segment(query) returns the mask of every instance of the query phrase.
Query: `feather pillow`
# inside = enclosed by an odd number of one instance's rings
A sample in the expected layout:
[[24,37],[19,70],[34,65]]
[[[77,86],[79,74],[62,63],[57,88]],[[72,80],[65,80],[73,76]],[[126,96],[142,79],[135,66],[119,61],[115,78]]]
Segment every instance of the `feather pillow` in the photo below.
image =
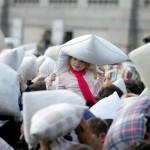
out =
[[24,48],[22,47],[18,47],[13,49],[9,49],[3,50],[0,54],[0,62],[4,63],[8,65],[12,68],[17,71],[22,62],[22,61],[24,57]]
[[26,141],[31,147],[35,145],[33,144],[37,144],[37,143],[30,135],[31,119],[34,114],[41,109],[50,105],[61,103],[67,103],[74,104],[78,105],[85,106],[85,100],[80,96],[68,90],[54,90],[50,91],[45,91],[27,92],[23,93],[23,115],[24,125],[25,139]]
[[64,103],[59,103],[61,104],[57,104],[49,106],[40,110],[34,114],[31,121],[31,125],[30,132],[31,136],[37,140],[37,141],[42,140],[47,140],[52,141],[61,136],[64,136],[76,128],[80,122],[81,119],[86,108],[86,107],[81,106],[77,105]]
[[0,77],[0,114],[2,115],[11,116],[20,117],[21,114],[19,108],[18,102],[20,94],[20,88],[19,83],[18,76],[17,72],[13,70],[13,69],[8,66],[4,64],[0,63],[0,70],[1,74]]
[[110,42],[102,38],[95,35],[89,34],[90,35],[85,35],[75,38],[74,39],[69,41],[63,45],[61,47],[58,59],[58,66],[57,71],[58,73],[63,71],[67,68],[63,68],[67,66],[68,60],[68,56],[71,56],[83,61],[87,62],[91,64],[100,65],[112,64],[117,63],[124,61],[128,59],[128,57],[121,49],[114,45]]
[[136,66],[137,69],[140,75],[141,79],[145,85],[148,90],[150,90],[150,81],[149,79],[150,69],[149,65],[150,67],[150,43],[146,44],[145,45],[138,48],[129,53],[129,56],[132,61]]
[[97,117],[104,119],[114,119],[119,108],[121,107],[123,103],[116,92],[113,93],[113,94],[107,97],[102,99],[90,108],[90,111]]

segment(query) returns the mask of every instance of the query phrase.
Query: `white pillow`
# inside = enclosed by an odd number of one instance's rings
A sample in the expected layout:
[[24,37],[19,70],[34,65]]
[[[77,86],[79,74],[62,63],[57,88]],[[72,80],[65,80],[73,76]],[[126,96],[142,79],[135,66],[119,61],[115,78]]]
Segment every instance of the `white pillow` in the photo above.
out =
[[44,61],[46,57],[42,55],[38,57],[37,56],[36,60],[38,68],[40,67],[40,66]]
[[4,64],[0,63],[0,74],[1,72],[0,79],[0,114],[3,115],[8,115],[18,117],[20,117],[21,114],[19,108],[18,102],[20,94],[20,87],[19,83],[18,76],[17,72],[13,70],[13,69],[8,66]]
[[30,133],[31,119],[34,114],[35,113],[39,110],[50,105],[54,104],[63,103],[63,102],[73,104],[84,106],[85,105],[85,101],[83,98],[76,94],[68,90],[53,90],[51,91],[45,91],[27,92],[23,93],[23,115],[24,125],[25,139],[29,146],[32,146],[37,143],[36,142],[30,135]]
[[36,49],[31,49],[26,51],[25,52],[25,56],[35,56]]
[[15,70],[19,70],[18,69],[21,64],[24,57],[24,48],[22,47],[18,47],[13,49],[9,49],[3,50],[0,54],[0,62],[4,63],[8,65]]
[[97,117],[99,117],[103,119],[114,119],[118,110],[121,106],[123,103],[116,92],[113,93],[113,94],[107,97],[100,100],[94,105],[90,108],[90,111]]
[[87,107],[80,106],[78,105],[63,103],[59,104],[57,104],[49,106],[40,110],[34,114],[32,118],[31,123],[30,133],[33,138],[38,141],[41,140],[45,140],[52,141],[61,136],[63,136],[67,134],[76,128],[80,122],[81,119],[83,115],[85,109],[87,109]]
[[149,91],[150,89],[150,80],[149,76],[150,72],[150,43],[146,44],[145,45],[138,48],[129,53],[129,56],[132,61],[136,66],[137,69],[140,75],[141,79]]
[[39,68],[39,74],[41,74],[47,77],[50,73],[54,72],[55,66],[56,66],[56,62],[52,59],[48,57],[44,60],[44,61]]
[[20,75],[21,75],[24,80],[24,81],[31,80],[36,76],[38,72],[38,68],[36,60],[36,57],[34,56],[26,56],[28,57],[24,57],[23,61],[18,71]]
[[56,61],[58,57],[59,52],[62,45],[58,45],[54,46],[48,47],[48,50],[47,48],[44,55],[49,57]]
[[119,88],[125,95],[127,92],[126,86],[124,80],[121,78],[117,80],[112,83]]
[[66,64],[68,61],[68,57],[66,56],[72,56],[80,60],[93,64],[102,65],[118,63],[124,61],[128,59],[128,56],[119,48],[114,45],[108,41],[102,38],[95,35],[89,34],[90,35],[86,35],[78,37],[66,43],[61,47],[58,59],[58,66],[57,70],[58,73],[64,71],[64,65],[66,68]]

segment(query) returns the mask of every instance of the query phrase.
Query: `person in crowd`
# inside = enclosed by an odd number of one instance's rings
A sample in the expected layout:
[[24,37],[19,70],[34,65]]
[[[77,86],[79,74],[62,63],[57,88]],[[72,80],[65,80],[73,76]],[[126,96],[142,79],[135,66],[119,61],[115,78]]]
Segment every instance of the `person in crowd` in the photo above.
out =
[[108,126],[106,122],[103,119],[92,117],[88,119],[87,120],[83,118],[82,119],[78,126],[75,130],[75,132],[77,136],[78,141],[71,141],[67,139],[64,137],[59,137],[57,140],[57,142],[50,143],[47,141],[41,141],[40,144],[40,150],[48,150],[49,146],[51,149],[51,150],[55,149],[56,150],[59,146],[59,150],[60,149],[66,150],[68,146],[69,147],[74,147],[74,145],[79,144],[84,144],[90,147],[91,147],[92,150],[100,150],[102,149],[105,138],[106,135],[108,130]]
[[106,135],[108,130],[108,126],[106,122],[103,120],[99,118],[91,118],[87,120],[83,119],[81,121],[79,125],[76,130],[76,131],[78,138],[79,142],[85,144],[89,145],[95,150],[100,150],[102,149],[105,138]]
[[140,95],[145,88],[145,86],[143,82],[139,80],[126,80],[125,83],[127,90],[128,93],[133,93],[139,95]]
[[127,60],[129,61],[125,61],[121,63],[110,65],[108,66],[106,70],[107,70],[106,73],[106,79],[111,81],[113,82],[117,80],[118,79],[123,78],[125,80],[141,80],[139,73],[136,68],[136,66],[131,62],[133,61]]
[[15,149],[16,149],[18,144],[17,143],[18,139],[19,140],[20,133],[19,129],[20,131],[20,124],[21,124],[20,122],[16,122],[14,117],[10,116],[0,115],[0,120],[5,121],[7,122],[3,124],[0,128],[0,137],[4,139],[9,145]]
[[104,143],[105,139],[108,129],[108,125],[106,121],[100,118],[92,118],[88,120],[89,127],[93,134],[96,135],[96,136],[98,140],[98,142],[100,142],[102,146]]
[[120,149],[124,150],[127,149],[128,145],[132,144],[137,141],[142,140],[146,140],[148,141],[150,137],[150,125],[149,127],[150,118],[149,120],[150,115],[149,111],[150,101],[149,96],[142,96],[137,99],[137,100],[133,102],[128,105],[123,106],[118,112],[107,134],[106,139],[104,145],[104,150],[113,149]]
[[[56,89],[68,89],[82,96],[86,99],[88,107],[89,106],[91,106],[96,103],[96,99],[95,98],[104,80],[104,70],[101,68],[99,68],[99,72],[96,72],[96,79],[95,76],[95,72],[94,70],[90,68],[90,64],[84,61],[82,61],[78,59],[71,56],[69,56],[68,67],[68,71],[65,72],[58,76],[58,81],[56,87]],[[52,82],[55,80],[56,76],[57,75],[53,73],[47,78],[46,82],[47,86],[51,86]]]
[[111,83],[111,84],[106,85],[108,86],[103,86],[99,92],[96,98],[97,100],[98,101],[104,98],[109,96],[115,92],[115,90],[120,98],[123,94],[123,93],[118,87]]
[[143,41],[145,44],[150,42],[150,36],[147,36],[143,38]]

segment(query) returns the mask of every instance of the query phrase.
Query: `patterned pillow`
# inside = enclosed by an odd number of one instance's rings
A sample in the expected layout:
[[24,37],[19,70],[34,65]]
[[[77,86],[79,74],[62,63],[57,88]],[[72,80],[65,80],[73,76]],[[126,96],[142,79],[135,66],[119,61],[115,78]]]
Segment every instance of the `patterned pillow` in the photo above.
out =
[[60,103],[62,104],[57,104],[49,106],[40,110],[34,114],[32,118],[31,123],[30,133],[32,137],[39,141],[39,140],[43,140],[46,139],[52,141],[61,136],[63,136],[67,134],[78,126],[83,115],[83,113],[86,107],[81,106],[77,105],[70,104],[64,103]]
[[0,114],[3,115],[15,116],[20,117],[20,112],[18,104],[18,102],[20,94],[20,88],[18,78],[17,72],[13,70],[13,69],[6,65],[0,63],[0,73],[1,71],[0,80]]
[[37,141],[30,136],[30,132],[31,120],[32,116],[38,111],[43,108],[53,104],[64,103],[64,102],[67,103],[74,104],[78,105],[85,106],[85,101],[83,98],[76,94],[68,90],[54,90],[50,91],[43,91],[29,92],[25,92],[23,95],[23,117],[24,125],[25,139],[28,144],[32,147],[35,144],[37,144]]

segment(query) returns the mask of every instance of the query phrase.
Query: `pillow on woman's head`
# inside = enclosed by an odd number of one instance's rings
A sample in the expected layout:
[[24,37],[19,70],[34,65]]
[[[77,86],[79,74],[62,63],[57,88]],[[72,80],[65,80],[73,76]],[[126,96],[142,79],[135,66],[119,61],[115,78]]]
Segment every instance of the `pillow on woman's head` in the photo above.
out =
[[59,103],[61,104],[55,104],[42,109],[35,113],[32,118],[31,123],[30,133],[33,138],[38,141],[41,140],[45,140],[52,141],[61,136],[64,136],[76,128],[80,122],[81,119],[86,108],[84,105],[84,107],[82,106],[71,104],[63,103]]
[[146,44],[145,45],[138,48],[129,53],[129,56],[132,61],[136,66],[137,69],[140,75],[141,79],[145,85],[148,90],[150,90],[150,81],[149,79],[150,69],[149,65],[150,67],[150,43]]
[[24,125],[25,139],[29,146],[34,146],[34,144],[37,144],[37,141],[33,139],[30,135],[30,131],[31,121],[32,116],[39,110],[50,105],[62,103],[67,103],[74,104],[78,105],[85,106],[85,100],[80,96],[75,93],[72,92],[68,90],[53,90],[51,91],[45,91],[27,92],[23,93],[23,115]]
[[108,41],[102,38],[95,35],[89,34],[90,35],[86,35],[78,37],[66,43],[61,47],[58,59],[58,66],[57,70],[58,73],[64,71],[64,67],[66,67],[68,60],[68,56],[71,56],[83,61],[87,62],[91,64],[102,65],[118,63],[124,61],[128,59],[128,56],[119,48]]
[[13,70],[13,69],[8,66],[4,64],[0,63],[0,74],[1,72],[0,79],[0,115],[12,116],[19,117],[21,116],[18,103],[20,94],[20,87],[19,83],[18,76],[17,72]]
[[18,47],[13,49],[9,49],[3,50],[0,54],[0,62],[1,62],[5,64],[6,64],[12,68],[17,71],[20,65],[21,64],[24,57],[24,48],[22,47]]

